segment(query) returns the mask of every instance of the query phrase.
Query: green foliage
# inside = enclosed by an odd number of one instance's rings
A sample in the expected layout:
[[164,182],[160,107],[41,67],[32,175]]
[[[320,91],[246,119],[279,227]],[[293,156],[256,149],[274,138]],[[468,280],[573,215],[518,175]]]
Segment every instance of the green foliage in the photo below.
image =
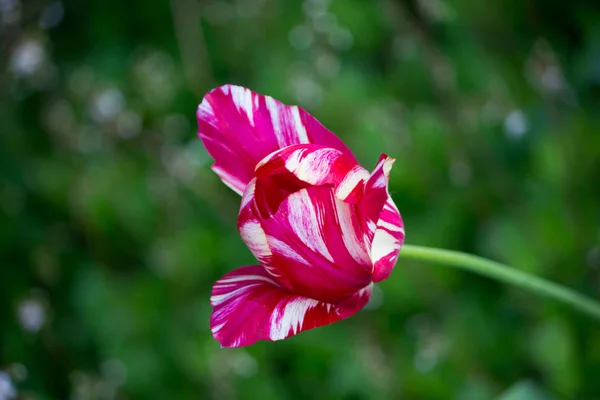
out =
[[371,305],[350,319],[276,343],[259,343],[249,348],[224,350],[211,338],[209,297],[212,283],[229,270],[255,262],[235,231],[239,199],[208,169],[211,160],[195,135],[195,110],[204,93],[222,83],[236,83],[306,108],[348,143],[364,166],[373,166],[382,151],[396,158],[390,190],[405,219],[408,243],[451,248],[490,257],[573,288],[596,298],[600,297],[600,96],[600,12],[595,2],[434,0],[241,0],[17,1],[0,2],[2,64],[0,116],[0,370],[7,372],[23,399],[305,399],[600,399],[600,325],[563,306],[467,273],[403,260],[389,280],[379,285]]

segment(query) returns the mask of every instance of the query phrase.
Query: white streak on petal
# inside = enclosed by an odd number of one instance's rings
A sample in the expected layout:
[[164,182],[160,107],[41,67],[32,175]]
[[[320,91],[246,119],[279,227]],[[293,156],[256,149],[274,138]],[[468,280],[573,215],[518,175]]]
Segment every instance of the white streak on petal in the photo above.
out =
[[260,223],[256,220],[248,220],[241,225],[239,229],[240,234],[243,240],[254,255],[259,259],[270,256],[272,254],[268,244],[266,235]]
[[198,118],[207,122],[213,127],[218,129],[218,125],[216,120],[212,106],[208,100],[204,99],[198,107],[197,112],[197,116]]
[[367,220],[367,224],[369,231],[375,231],[377,227],[376,223],[375,222],[371,220]]
[[381,218],[378,224],[378,228],[384,228],[390,231],[404,233],[404,229],[401,227],[390,223],[385,221],[382,219]]
[[286,169],[287,169],[292,172],[296,171],[300,169],[304,153],[308,150],[305,149],[298,149],[293,151],[286,157],[285,164]]
[[340,199],[344,200],[355,188],[360,182],[364,182],[370,177],[369,173],[365,169],[358,165],[348,172],[344,178],[337,187],[335,192],[335,196]]
[[227,284],[228,287],[230,283],[249,281],[262,281],[278,286],[276,282],[270,279],[263,276],[257,275],[239,275],[223,278],[216,282],[215,287],[226,286],[222,284]]
[[359,238],[359,234],[362,233],[357,231],[354,226],[352,216],[355,214],[352,206],[336,199],[336,205],[337,217],[342,233],[342,237],[344,244],[350,255],[359,265],[370,265],[370,260],[367,251],[364,245],[364,241]]
[[306,151],[302,149],[298,151],[294,151],[286,160],[285,167],[300,179],[306,182],[318,182],[324,180],[331,172],[332,165],[341,153],[335,149],[324,148],[310,152],[305,157],[301,157]]
[[271,323],[270,336],[271,340],[280,340],[286,338],[291,330],[295,334],[301,330],[307,311],[313,308],[319,304],[319,301],[307,298],[296,298],[286,303],[282,310],[280,306],[276,307],[271,318]]
[[313,267],[308,261],[299,254],[291,247],[287,244],[272,236],[267,236],[268,243],[270,247],[272,252],[310,267]]
[[371,254],[371,259],[373,264],[374,264],[381,259],[386,256],[399,247],[399,241],[387,231],[383,229],[377,229],[372,243]]
[[253,178],[248,184],[242,196],[241,204],[240,209],[241,211],[254,197],[256,181],[256,178]]
[[330,261],[334,262],[333,258],[330,253],[325,243],[322,230],[323,220],[305,189],[290,195],[288,203],[289,213],[288,218],[290,225],[293,231],[304,244]]
[[386,179],[385,175],[382,175],[377,178],[377,180],[373,183],[373,187],[376,188],[380,188],[385,187],[387,183],[387,177]]
[[384,161],[383,166],[384,175],[387,177],[389,177],[392,167],[395,161],[395,159],[393,158],[388,158]]
[[277,102],[271,97],[265,97],[266,105],[270,115],[274,133],[276,137],[279,146],[283,147],[287,145],[286,141],[282,133],[281,128],[279,110]]
[[226,324],[226,322],[224,322],[222,323],[217,325],[212,328],[212,332],[214,333],[218,333]]
[[235,290],[221,294],[211,296],[210,301],[213,306],[217,306],[229,300],[230,299],[238,297],[238,295],[245,291],[249,290],[251,288],[260,284],[261,283],[255,283],[253,284],[248,284]]
[[307,135],[306,129],[301,119],[299,109],[297,106],[293,106],[291,109],[298,140],[298,143],[303,144],[311,143],[310,142]]
[[246,113],[248,120],[251,126],[255,126],[253,108],[252,93],[249,89],[241,87],[235,86],[231,86],[231,95],[233,103],[235,104],[238,111]]
[[390,211],[394,211],[399,212],[398,208],[397,207],[391,198],[388,198],[388,201],[385,203],[384,208]]
[[227,172],[219,166],[213,165],[212,168],[215,173],[220,177],[224,184],[237,193],[242,195],[245,187],[245,184],[237,177]]

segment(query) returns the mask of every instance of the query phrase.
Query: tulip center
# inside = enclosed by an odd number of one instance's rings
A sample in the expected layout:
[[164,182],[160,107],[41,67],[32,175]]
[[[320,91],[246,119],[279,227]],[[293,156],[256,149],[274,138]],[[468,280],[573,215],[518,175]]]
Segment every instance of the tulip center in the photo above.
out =
[[268,218],[277,213],[280,205],[288,196],[312,185],[299,179],[292,173],[286,169],[283,161],[279,167],[279,160],[275,160],[269,164],[270,168],[260,168],[257,172],[255,199],[258,212],[261,218]]

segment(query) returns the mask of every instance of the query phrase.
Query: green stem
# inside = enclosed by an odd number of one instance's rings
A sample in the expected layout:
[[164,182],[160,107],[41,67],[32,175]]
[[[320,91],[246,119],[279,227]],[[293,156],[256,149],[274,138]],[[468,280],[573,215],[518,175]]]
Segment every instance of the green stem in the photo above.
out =
[[417,260],[433,262],[467,270],[502,282],[510,284],[565,303],[600,320],[600,303],[565,287],[500,263],[489,260],[481,257],[455,251],[411,245],[404,245],[401,250],[400,257]]

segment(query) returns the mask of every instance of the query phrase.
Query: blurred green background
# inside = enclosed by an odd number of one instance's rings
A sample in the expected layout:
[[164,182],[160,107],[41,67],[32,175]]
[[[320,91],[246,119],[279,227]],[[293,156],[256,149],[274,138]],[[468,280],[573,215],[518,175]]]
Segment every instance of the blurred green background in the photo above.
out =
[[600,324],[562,305],[462,271],[401,260],[389,280],[379,284],[368,307],[350,319],[279,342],[261,342],[249,348],[224,350],[211,338],[209,297],[213,281],[236,267],[256,263],[235,229],[239,199],[209,170],[211,160],[196,136],[195,110],[203,95],[218,84],[235,83],[305,108],[348,143],[364,166],[372,168],[382,150],[397,159],[391,178],[391,192],[405,220],[408,243],[457,249],[491,257],[600,299],[600,5],[597,1],[445,0],[144,0],[0,0],[1,57],[0,94],[0,398],[39,399],[498,399],[505,400],[600,399]]

